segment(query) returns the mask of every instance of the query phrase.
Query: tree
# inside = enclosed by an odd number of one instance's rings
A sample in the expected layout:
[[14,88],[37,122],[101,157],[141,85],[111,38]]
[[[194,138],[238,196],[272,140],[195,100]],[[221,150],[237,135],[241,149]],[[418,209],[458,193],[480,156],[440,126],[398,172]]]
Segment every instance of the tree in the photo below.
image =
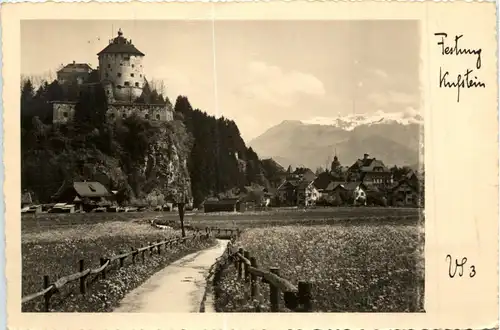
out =
[[104,88],[100,83],[95,85],[91,85],[87,88],[83,90],[75,107],[75,123],[83,127],[93,127],[101,130],[106,121],[106,114],[108,106],[107,101],[107,97]]

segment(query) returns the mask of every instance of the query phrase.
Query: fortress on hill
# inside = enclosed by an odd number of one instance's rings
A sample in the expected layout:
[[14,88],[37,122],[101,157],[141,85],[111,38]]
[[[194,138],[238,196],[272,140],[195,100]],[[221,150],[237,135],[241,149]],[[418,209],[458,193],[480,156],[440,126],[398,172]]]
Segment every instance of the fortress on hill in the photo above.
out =
[[[102,83],[108,99],[108,109],[107,113],[108,119],[125,118],[134,113],[146,119],[156,121],[168,121],[173,120],[173,110],[171,104],[155,102],[152,104],[147,101],[150,90],[143,72],[143,59],[145,55],[132,44],[132,40],[126,39],[120,29],[116,38],[110,40],[108,45],[97,54],[99,65],[95,71],[89,65],[74,62],[67,65],[57,72],[57,81],[64,86],[76,86],[80,88],[97,83]],[[62,123],[71,121],[74,117],[76,101],[55,101],[53,105],[53,123]]]

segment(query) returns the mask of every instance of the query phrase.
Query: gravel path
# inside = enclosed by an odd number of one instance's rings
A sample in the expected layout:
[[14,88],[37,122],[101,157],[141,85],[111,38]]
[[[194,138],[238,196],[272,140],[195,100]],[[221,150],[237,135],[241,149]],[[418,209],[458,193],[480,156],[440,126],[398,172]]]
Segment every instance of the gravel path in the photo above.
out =
[[222,255],[227,244],[226,240],[218,240],[217,246],[197,252],[186,256],[174,262],[155,274],[139,287],[128,293],[113,312],[124,313],[130,312],[159,313],[180,312],[178,313],[199,312],[201,308],[204,312],[215,312],[209,297],[205,303],[204,298],[206,287],[206,277],[210,268],[217,258]]

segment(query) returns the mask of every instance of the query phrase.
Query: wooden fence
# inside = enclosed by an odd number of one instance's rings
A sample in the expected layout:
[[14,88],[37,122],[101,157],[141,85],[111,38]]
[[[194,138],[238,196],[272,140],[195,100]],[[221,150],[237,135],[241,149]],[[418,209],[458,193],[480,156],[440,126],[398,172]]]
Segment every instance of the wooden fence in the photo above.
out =
[[131,257],[132,264],[135,264],[137,256],[141,255],[142,262],[145,262],[145,255],[148,250],[150,255],[156,253],[160,255],[162,251],[162,246],[166,249],[176,244],[183,243],[190,239],[195,240],[200,240],[207,239],[212,235],[216,237],[216,233],[224,232],[234,237],[240,234],[239,229],[230,229],[212,228],[206,227],[204,233],[198,229],[194,232],[192,236],[178,237],[172,239],[154,242],[155,243],[148,242],[148,245],[137,248],[132,247],[130,252],[126,252],[120,251],[118,255],[108,258],[104,257],[100,259],[100,267],[93,269],[89,268],[85,269],[85,260],[79,260],[79,272],[60,278],[54,282],[50,283],[49,275],[43,275],[43,290],[29,295],[22,298],[22,304],[29,302],[40,297],[44,297],[44,312],[50,312],[50,300],[53,295],[59,293],[61,288],[71,282],[79,280],[79,290],[81,294],[86,294],[87,288],[87,278],[91,275],[96,275],[100,274],[102,279],[106,279],[108,269],[114,263],[119,262],[119,267],[123,268],[125,259]]
[[[259,291],[258,278],[261,278],[261,282],[265,283],[269,285],[269,295],[271,306],[271,312],[279,312],[280,308],[280,295],[283,294],[283,299],[285,307],[295,312],[312,312],[312,284],[307,281],[299,281],[297,286],[280,276],[280,269],[272,266],[268,271],[258,268],[258,263],[255,257],[253,257],[249,251],[246,251],[242,248],[237,248],[233,245],[234,238],[228,244],[225,254],[227,256],[218,260],[218,266],[215,267],[215,272],[219,272],[226,267],[232,262],[237,270],[238,278],[248,284],[250,288],[250,296],[253,299],[259,296]],[[257,308],[258,313],[261,308]]]

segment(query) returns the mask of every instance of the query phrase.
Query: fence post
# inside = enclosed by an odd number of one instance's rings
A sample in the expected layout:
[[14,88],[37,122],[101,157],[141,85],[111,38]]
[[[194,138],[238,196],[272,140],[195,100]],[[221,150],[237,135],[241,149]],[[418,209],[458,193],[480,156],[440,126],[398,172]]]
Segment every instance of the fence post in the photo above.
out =
[[148,246],[150,246],[149,251],[150,251],[150,255],[154,254],[153,253],[153,249],[152,242],[148,242]]
[[[82,277],[80,277],[80,292],[81,294],[85,294],[86,292],[85,280],[86,276]],[[79,272],[83,272],[84,270],[84,261],[83,259],[79,261]]]
[[132,264],[135,264],[135,260],[136,254],[133,247],[131,247],[132,255]]
[[299,281],[298,286],[298,293],[299,303],[303,305],[302,311],[305,312],[311,312],[312,310],[312,298],[311,293],[312,285],[310,282],[304,281]]
[[[251,297],[254,298],[257,296],[257,277],[255,274],[251,274]],[[252,257],[250,258],[251,266],[254,268],[258,268],[256,258],[254,257]]]
[[[102,271],[102,279],[106,279],[106,269],[105,267]],[[106,259],[101,257],[100,260],[100,265],[102,266],[106,263]]]
[[[248,282],[250,279],[250,275],[248,269],[248,264],[246,263],[244,263],[244,268],[245,282]],[[248,260],[250,258],[250,254],[249,251],[245,251],[244,253],[244,257]]]
[[[124,259],[123,257],[119,259],[120,267],[121,268],[123,267],[124,263]],[[120,250],[119,254],[123,254],[125,252],[121,251]]]
[[159,243],[161,242],[159,239],[157,243],[159,244],[157,245],[158,252],[159,256],[161,253],[161,245]]
[[[243,268],[243,264],[242,260],[238,257],[237,256],[238,268],[238,279],[241,279],[242,277]],[[243,248],[239,248],[239,254],[243,255],[244,253],[244,252]]]
[[[270,289],[270,294],[271,312],[279,312],[279,304],[280,298],[279,296],[280,292],[279,288],[274,286],[273,284],[269,283]],[[271,269],[270,267],[270,272],[278,276],[280,275],[280,269],[276,267],[272,267]]]
[[[51,293],[49,292],[44,295],[44,310],[45,312],[49,312],[50,310],[50,297]],[[45,290],[46,289],[49,287],[49,276],[45,274],[43,278],[44,282],[43,286]]]
[[[145,261],[145,250],[143,250],[141,251],[142,259],[143,264]],[[141,248],[143,248],[143,246],[141,243]]]

